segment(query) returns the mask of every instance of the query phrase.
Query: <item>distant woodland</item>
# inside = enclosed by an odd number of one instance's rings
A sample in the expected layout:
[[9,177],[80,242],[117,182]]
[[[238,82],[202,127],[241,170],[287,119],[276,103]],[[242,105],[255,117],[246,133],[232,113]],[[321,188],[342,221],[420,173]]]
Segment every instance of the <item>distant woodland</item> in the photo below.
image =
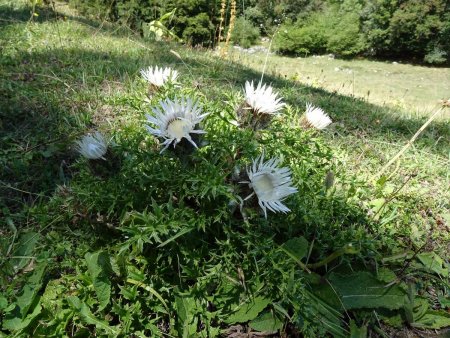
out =
[[70,4],[86,14],[122,23],[145,34],[146,24],[160,18],[175,9],[174,14],[162,22],[172,33],[186,43],[194,46],[213,47],[219,42],[219,35],[224,40],[231,21],[233,28],[231,37],[232,43],[246,47],[259,43],[261,37],[274,37],[273,49],[282,54],[300,55],[332,53],[341,57],[365,56],[386,59],[403,59],[431,64],[447,64],[450,59],[450,0],[262,0],[94,0],[69,0]]

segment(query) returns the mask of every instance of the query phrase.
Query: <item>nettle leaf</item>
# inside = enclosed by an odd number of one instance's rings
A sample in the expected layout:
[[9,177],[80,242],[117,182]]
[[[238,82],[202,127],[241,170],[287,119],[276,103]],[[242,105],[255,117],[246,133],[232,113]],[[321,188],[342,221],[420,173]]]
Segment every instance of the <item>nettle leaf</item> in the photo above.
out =
[[257,331],[274,333],[282,329],[284,323],[271,312],[265,312],[260,315],[255,319],[250,322],[249,325],[251,328]]
[[266,298],[259,296],[251,300],[251,302],[242,304],[237,311],[228,317],[224,322],[230,324],[237,323],[244,323],[251,320],[255,319],[261,311],[265,309],[272,301],[272,300]]
[[424,252],[426,253],[421,253],[417,255],[417,257],[424,267],[428,270],[444,277],[448,277],[449,275],[449,271],[444,262],[438,255],[433,252]]
[[340,296],[345,309],[378,308],[398,309],[404,307],[406,300],[406,293],[399,285],[394,285],[387,287],[385,283],[381,282],[370,273],[368,272],[356,272],[348,275],[342,275],[334,273],[330,275],[329,280]]
[[108,304],[110,299],[111,289],[111,284],[110,277],[112,270],[110,262],[109,255],[104,252],[100,251],[95,253],[86,253],[85,257],[88,269],[89,274],[92,279],[94,288],[95,291],[100,304],[99,309],[100,310],[104,309]]

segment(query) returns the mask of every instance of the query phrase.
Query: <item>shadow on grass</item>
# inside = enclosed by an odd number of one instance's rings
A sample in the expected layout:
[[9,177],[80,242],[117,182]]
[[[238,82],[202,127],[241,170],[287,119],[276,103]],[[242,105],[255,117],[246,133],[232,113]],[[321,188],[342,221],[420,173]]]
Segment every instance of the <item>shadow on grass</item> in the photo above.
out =
[[40,7],[35,9],[35,13],[38,15],[32,16],[32,6],[26,7],[21,6],[20,9],[13,5],[15,3],[11,2],[4,4],[0,4],[0,27],[5,26],[31,21],[38,23],[56,19],[58,17],[58,13],[54,12],[51,7]]
[[[224,90],[241,91],[246,80],[259,80],[261,73],[235,63],[205,57],[202,52],[181,50],[185,55],[182,62],[169,51],[173,48],[180,50],[178,46],[161,43],[153,43],[146,49],[127,55],[101,48],[97,51],[75,48],[50,49],[44,52],[20,52],[12,56],[4,56],[0,61],[5,78],[0,85],[0,94],[3,99],[0,103],[0,150],[2,157],[0,180],[11,187],[0,186],[0,192],[4,200],[0,204],[12,208],[20,203],[31,203],[39,193],[50,196],[56,185],[64,183],[71,175],[68,165],[74,160],[74,153],[70,150],[75,136],[92,123],[91,111],[85,108],[99,97],[95,92],[100,89],[105,79],[120,83],[130,76],[137,76],[140,67],[153,64],[164,65],[171,64],[183,73],[182,82],[191,82],[193,86],[199,86],[204,95],[209,99],[221,101],[225,100]],[[307,101],[320,106],[328,112],[333,120],[345,125],[343,133],[363,133],[368,137],[395,139],[405,143],[423,123],[425,119],[405,119],[391,111],[359,100],[304,86],[281,78],[265,75],[264,81],[281,90],[285,101],[302,112]],[[447,122],[439,121],[433,123],[416,143],[416,147],[424,147],[431,152],[445,156],[450,142],[444,137],[450,133],[450,128]],[[27,21],[29,17],[29,10],[15,10],[7,6],[0,6],[1,16],[12,20]],[[100,29],[101,25],[91,20],[77,17],[73,19]],[[39,15],[38,20],[55,19],[55,12]],[[101,28],[100,34],[112,35],[118,30],[105,30]]]

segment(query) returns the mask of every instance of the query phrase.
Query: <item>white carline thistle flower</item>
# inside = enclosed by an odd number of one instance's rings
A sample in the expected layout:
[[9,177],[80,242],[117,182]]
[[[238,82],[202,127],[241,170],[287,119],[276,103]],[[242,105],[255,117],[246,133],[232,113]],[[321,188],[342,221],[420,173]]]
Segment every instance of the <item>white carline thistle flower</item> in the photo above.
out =
[[160,107],[151,108],[155,116],[146,115],[148,122],[155,125],[156,129],[146,125],[148,132],[155,136],[164,138],[166,140],[163,143],[164,147],[161,151],[161,153],[173,142],[175,147],[177,143],[181,141],[182,138],[186,138],[195,148],[199,148],[192,139],[190,134],[204,134],[206,131],[194,129],[196,125],[202,121],[209,113],[201,114],[201,110],[191,98],[175,98],[174,101],[168,99],[159,102]]
[[106,154],[108,146],[106,140],[102,134],[98,131],[93,134],[86,135],[80,140],[76,142],[76,148],[79,153],[86,158],[93,160],[96,159],[104,159],[104,155]]
[[145,69],[140,69],[140,73],[144,79],[152,85],[156,87],[160,87],[169,82],[175,82],[178,76],[178,71],[174,70],[169,67],[163,68],[158,68],[158,66],[153,67],[149,67]]
[[292,182],[290,169],[286,167],[277,167],[281,160],[274,158],[264,162],[264,154],[253,161],[251,168],[247,168],[247,172],[250,182],[240,182],[243,183],[248,183],[254,192],[245,198],[244,201],[256,194],[260,206],[264,212],[265,217],[267,218],[267,209],[273,212],[281,212],[285,213],[291,211],[282,202],[286,197],[298,191],[295,187],[291,186]]
[[307,103],[306,108],[305,114],[306,122],[309,125],[319,130],[321,130],[325,128],[332,123],[332,121],[328,115],[320,108],[316,107],[309,103]]
[[286,104],[280,101],[283,99],[279,96],[277,99],[278,93],[273,92],[273,88],[271,86],[263,84],[259,82],[255,89],[253,82],[246,81],[245,86],[245,101],[248,106],[257,113],[273,115],[278,113]]

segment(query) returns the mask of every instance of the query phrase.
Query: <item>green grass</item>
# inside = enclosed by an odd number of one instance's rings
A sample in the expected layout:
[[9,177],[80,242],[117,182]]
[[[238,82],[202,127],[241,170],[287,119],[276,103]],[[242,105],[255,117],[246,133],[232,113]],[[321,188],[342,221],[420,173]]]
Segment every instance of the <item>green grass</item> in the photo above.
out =
[[[269,67],[265,77],[288,104],[283,117],[274,120],[269,130],[254,134],[226,123],[242,100],[242,89],[246,80],[257,80],[262,76],[258,69],[214,57],[211,52],[186,48],[177,44],[148,42],[126,28],[81,17],[63,3],[56,3],[56,13],[41,8],[32,23],[24,1],[4,1],[0,1],[0,97],[0,276],[0,335],[65,336],[150,336],[213,336],[237,323],[244,326],[258,316],[290,335],[323,336],[331,332],[341,336],[357,330],[352,326],[365,327],[374,335],[392,336],[399,327],[413,326],[417,330],[432,328],[431,324],[421,328],[426,311],[430,322],[443,321],[449,308],[448,261],[439,266],[436,255],[448,260],[450,216],[449,167],[450,127],[445,115],[432,123],[402,158],[379,179],[374,177],[427,120],[422,114],[408,114],[396,107],[368,102],[280,77]],[[230,186],[236,187],[229,175],[237,164],[243,167],[263,149],[291,167],[299,193],[287,201],[293,212],[286,215],[272,215],[265,221],[251,205],[246,207],[247,220],[230,213]],[[159,154],[158,144],[143,128],[144,114],[165,95],[173,97],[180,94],[195,96],[210,114],[205,123],[208,144],[188,158]],[[97,129],[106,133],[115,140],[107,161],[97,165],[79,158],[73,143],[88,131]],[[147,88],[138,71],[149,65],[171,66],[180,72],[181,88],[170,88],[145,102]],[[387,282],[392,286],[382,300],[393,307],[390,312],[370,298],[371,309],[364,309],[356,302],[345,302],[322,281],[327,281],[345,295],[348,278],[353,278],[356,287],[384,290]],[[335,123],[320,135],[294,127],[307,102],[323,107]],[[329,170],[335,173],[334,188],[325,190],[322,183]],[[312,275],[305,270],[305,264],[319,264]],[[408,303],[395,297],[409,293]],[[393,303],[403,302],[399,311]]]
[[[413,117],[423,115],[427,115],[436,108],[441,100],[447,100],[450,92],[450,68],[437,68],[391,62],[386,62],[367,60],[346,60],[331,58],[327,55],[321,56],[295,57],[286,57],[275,55],[270,55],[266,67],[266,73],[277,75],[310,86],[327,90],[338,94],[360,98],[374,104],[404,111],[405,116]],[[250,54],[237,50],[230,50],[230,58],[233,60],[258,71],[262,71],[264,65],[265,55],[260,53]],[[448,112],[446,118],[450,117]]]

